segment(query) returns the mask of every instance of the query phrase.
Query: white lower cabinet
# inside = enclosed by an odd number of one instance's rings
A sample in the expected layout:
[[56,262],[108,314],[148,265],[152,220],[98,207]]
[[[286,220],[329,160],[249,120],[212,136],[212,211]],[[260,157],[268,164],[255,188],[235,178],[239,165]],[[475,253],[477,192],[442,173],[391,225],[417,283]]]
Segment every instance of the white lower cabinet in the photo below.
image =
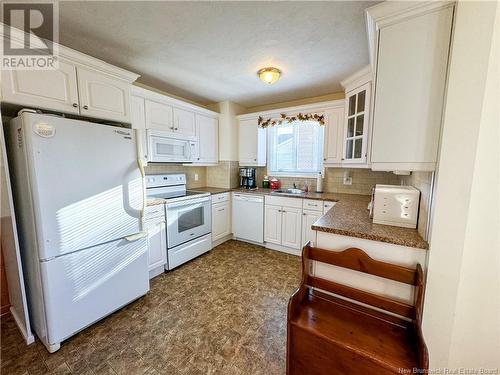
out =
[[[301,249],[302,220],[302,209],[297,207],[277,206],[265,204],[265,211],[264,238],[265,242],[294,249]],[[302,204],[300,200],[297,201]]]
[[230,211],[231,213],[230,204],[230,200],[216,203],[212,203],[212,242],[219,240],[231,234],[231,220]]
[[265,207],[265,217],[264,240],[266,242],[281,245],[282,217],[281,207],[277,206],[267,205]]
[[[146,224],[148,232],[148,269],[150,272],[150,277],[153,277],[162,272],[165,264],[167,263],[167,250],[166,227],[164,216],[156,219],[147,220]],[[155,271],[157,268],[160,272],[151,273],[151,271]]]
[[297,208],[283,207],[282,210],[282,233],[281,244],[288,247],[298,249],[302,247],[301,239],[302,225],[302,210]]
[[317,240],[317,232],[311,229],[312,224],[324,214],[320,211],[304,210],[302,214],[302,245],[304,245],[310,241],[312,246],[316,246]]

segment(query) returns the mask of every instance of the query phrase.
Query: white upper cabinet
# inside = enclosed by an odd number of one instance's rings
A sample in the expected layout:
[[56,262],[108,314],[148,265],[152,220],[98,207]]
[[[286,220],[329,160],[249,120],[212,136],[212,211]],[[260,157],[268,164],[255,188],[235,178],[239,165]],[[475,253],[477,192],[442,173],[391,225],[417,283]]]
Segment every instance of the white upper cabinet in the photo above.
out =
[[174,133],[175,129],[173,118],[173,110],[172,106],[164,103],[146,99],[145,102],[145,113],[146,127],[147,129],[160,130]]
[[195,112],[175,107],[173,109],[173,123],[175,132],[186,136],[190,136],[194,137],[196,133],[195,116]]
[[324,129],[324,165],[333,164],[340,164],[342,160],[344,128],[344,107],[343,105],[336,108],[330,109],[325,112],[326,123]]
[[131,84],[137,79],[138,75],[106,63],[102,61],[59,45],[59,57],[57,70],[2,70],[1,89],[1,101],[7,103],[32,108],[79,115],[88,117],[125,123],[130,123],[130,94]]
[[197,163],[214,164],[218,162],[218,119],[204,115],[196,114],[196,133],[199,139],[197,160],[194,162]]
[[418,170],[425,171],[433,171],[436,167],[440,134],[453,15],[453,2],[401,2],[393,4],[383,3],[366,10],[370,40],[371,58],[375,70],[376,78],[374,89],[374,112],[371,151],[371,161],[373,170],[406,171]]
[[157,92],[133,85],[131,99],[131,109],[132,127],[140,130],[142,153],[144,160],[148,160],[147,129],[165,132],[168,137],[187,139],[194,142],[195,147],[193,164],[213,165],[218,163],[218,114],[205,108],[175,99]]
[[2,101],[26,106],[34,108],[46,109],[70,113],[78,114],[79,110],[78,89],[77,85],[76,66],[61,59],[57,70],[6,70],[2,71]]
[[239,164],[243,166],[266,166],[266,145],[267,141],[266,137],[267,133],[265,129],[258,127],[258,118],[244,119],[239,119]]
[[131,95],[130,101],[131,113],[131,120],[132,128],[146,130],[145,105],[145,99],[139,96]]
[[344,139],[342,160],[344,164],[353,163],[357,163],[366,164],[367,160],[367,148],[370,99],[370,82],[346,93],[345,123],[344,132]]
[[106,74],[90,69],[79,67],[77,69],[78,85],[78,89],[80,100],[80,111],[82,115],[122,122],[130,122],[130,83],[115,78]]

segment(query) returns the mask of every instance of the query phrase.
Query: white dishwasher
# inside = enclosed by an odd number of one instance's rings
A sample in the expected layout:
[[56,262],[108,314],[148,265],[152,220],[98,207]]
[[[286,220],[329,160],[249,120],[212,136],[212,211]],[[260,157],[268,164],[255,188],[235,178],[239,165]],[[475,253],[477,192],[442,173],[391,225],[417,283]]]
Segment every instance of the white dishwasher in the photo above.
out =
[[251,194],[237,193],[233,193],[232,204],[232,220],[233,234],[236,239],[258,243],[264,243],[264,197]]

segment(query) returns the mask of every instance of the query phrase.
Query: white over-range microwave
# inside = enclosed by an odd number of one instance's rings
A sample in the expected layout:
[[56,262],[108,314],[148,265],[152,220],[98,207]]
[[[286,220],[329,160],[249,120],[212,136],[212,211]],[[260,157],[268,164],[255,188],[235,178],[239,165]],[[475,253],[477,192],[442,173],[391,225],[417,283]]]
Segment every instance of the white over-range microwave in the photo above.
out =
[[198,142],[189,137],[180,137],[164,131],[152,130],[147,130],[148,158],[148,162],[169,163],[189,163],[194,161],[197,153]]

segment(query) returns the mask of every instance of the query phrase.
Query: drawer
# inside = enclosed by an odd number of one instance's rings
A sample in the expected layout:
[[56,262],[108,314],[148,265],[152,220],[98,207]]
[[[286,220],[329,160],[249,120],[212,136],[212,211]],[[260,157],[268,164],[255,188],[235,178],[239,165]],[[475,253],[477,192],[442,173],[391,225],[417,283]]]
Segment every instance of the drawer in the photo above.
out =
[[212,198],[212,204],[215,204],[220,202],[224,202],[229,200],[229,192],[225,192],[227,193],[221,193],[212,195],[211,200]]
[[158,217],[164,217],[165,215],[165,204],[160,204],[156,205],[146,206],[145,213],[145,219],[148,220]]
[[302,208],[302,203],[303,199],[301,198],[292,198],[277,196],[273,196],[267,195],[265,198],[265,204],[268,205],[282,206],[287,207],[298,208]]
[[165,222],[165,220],[166,220],[164,215],[160,215],[162,216],[150,217],[146,217],[145,221],[144,222],[144,229],[149,231],[151,229],[158,225],[160,223]]
[[323,213],[325,213],[331,209],[336,203],[337,202],[329,201],[324,201],[323,204]]
[[319,200],[307,199],[303,199],[303,209],[304,209],[323,212],[323,201]]

